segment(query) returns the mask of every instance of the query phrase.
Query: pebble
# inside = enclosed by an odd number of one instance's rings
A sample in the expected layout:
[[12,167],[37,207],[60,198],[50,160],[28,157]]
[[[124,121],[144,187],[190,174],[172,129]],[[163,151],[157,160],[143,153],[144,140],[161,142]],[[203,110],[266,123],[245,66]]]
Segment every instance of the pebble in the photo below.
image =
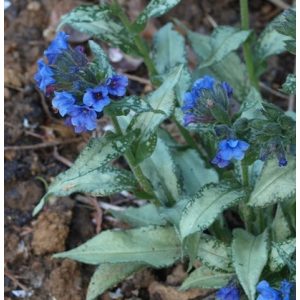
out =
[[41,5],[40,3],[36,1],[34,1],[30,2],[27,6],[27,9],[30,11],[39,11],[41,9]]

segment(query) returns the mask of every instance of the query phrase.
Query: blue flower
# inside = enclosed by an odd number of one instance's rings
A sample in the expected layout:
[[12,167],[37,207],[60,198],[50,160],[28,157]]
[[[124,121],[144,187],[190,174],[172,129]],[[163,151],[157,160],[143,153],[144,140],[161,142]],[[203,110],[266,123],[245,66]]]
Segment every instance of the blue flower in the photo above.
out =
[[63,92],[55,92],[55,96],[52,101],[52,104],[54,108],[58,109],[59,112],[61,116],[65,116],[67,114],[72,110],[74,105],[76,101],[73,95],[65,91],[61,91]]
[[193,92],[186,92],[184,95],[182,110],[182,111],[186,112],[184,111],[192,110],[195,106],[197,98],[197,95]]
[[55,83],[55,81],[53,77],[52,77],[54,74],[51,68],[50,68],[42,59],[38,60],[38,70],[35,75],[34,78],[38,85],[41,91],[46,92],[46,90],[47,86],[48,86]]
[[[190,123],[209,123],[219,121],[216,116],[217,115],[212,112],[216,104],[222,109],[224,114],[228,114],[228,98],[233,94],[233,90],[229,84],[225,82],[220,82],[211,76],[205,74],[205,76],[196,80],[193,85],[191,90],[185,93],[184,96],[182,110],[184,114],[193,114],[195,117],[193,121],[187,122],[184,121],[186,127]],[[227,93],[228,97],[224,97],[223,90]],[[184,117],[185,118],[190,119],[190,116]]]
[[108,90],[106,86],[96,86],[98,87],[88,89],[84,95],[83,98],[83,103],[88,106],[92,106],[95,110],[95,111],[99,112],[103,111],[104,107],[110,104],[110,100],[108,97]]
[[216,165],[220,168],[223,168],[229,165],[230,164],[230,160],[225,160],[221,157],[219,151],[211,162]]
[[193,85],[193,90],[198,93],[202,91],[201,90],[205,89],[208,90],[212,90],[214,86],[215,82],[215,78],[212,77],[208,75],[205,75],[205,76],[195,81],[195,83]]
[[227,139],[219,142],[219,152],[218,152],[220,156],[223,160],[233,160],[231,159],[242,160],[244,157],[245,153],[248,149],[250,145],[246,142],[241,140],[233,139]]
[[75,105],[71,108],[73,109],[68,113],[70,117],[69,121],[75,128],[75,132],[78,133],[89,130],[93,130],[95,129],[97,125],[96,120],[97,122],[97,114],[95,110],[89,107],[84,105],[80,106],[79,105]]
[[113,96],[118,96],[120,97],[125,95],[126,93],[126,88],[128,85],[128,79],[126,76],[120,75],[113,75],[113,76],[107,79],[106,84],[108,89],[108,93]]
[[283,167],[287,165],[288,163],[288,162],[285,156],[284,152],[279,152],[278,154],[277,152],[278,163],[279,167]]
[[232,286],[228,286],[221,288],[216,294],[217,300],[238,300],[240,299],[240,295],[239,291],[236,287]]
[[184,122],[184,126],[188,126],[189,124],[194,123],[197,121],[197,117],[195,115],[191,114],[188,114],[188,113],[184,115],[183,122]]
[[233,88],[226,82],[222,82],[221,84],[223,88],[227,93],[228,98],[230,98],[233,94]]
[[59,32],[56,36],[54,40],[50,43],[49,47],[44,51],[44,55],[47,57],[49,64],[53,64],[55,62],[57,55],[61,53],[65,50],[68,49],[68,41],[69,35],[68,35],[64,32]]
[[264,280],[260,282],[259,283],[256,288],[257,292],[261,294],[258,296],[257,300],[281,300],[281,296],[279,292],[271,287],[267,281]]
[[291,290],[293,286],[294,285],[286,280],[283,280],[281,283],[280,287],[280,291],[282,294],[282,300],[290,300],[290,296]]

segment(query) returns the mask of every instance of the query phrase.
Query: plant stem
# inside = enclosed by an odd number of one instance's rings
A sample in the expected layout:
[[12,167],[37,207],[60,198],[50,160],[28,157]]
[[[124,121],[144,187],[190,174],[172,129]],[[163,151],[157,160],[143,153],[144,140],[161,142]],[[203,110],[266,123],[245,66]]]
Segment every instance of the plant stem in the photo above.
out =
[[[152,187],[150,183],[143,173],[140,167],[136,164],[135,159],[130,149],[126,151],[124,156],[125,156],[127,162],[135,176],[140,185],[147,194],[152,195],[154,199],[155,198],[154,193]],[[111,116],[112,122],[117,133],[119,134],[123,134],[122,130],[120,126],[116,117],[115,116]]]
[[250,186],[249,185],[249,179],[248,170],[248,166],[242,162],[241,164],[242,168],[242,177],[243,185],[246,187]]
[[[243,47],[243,51],[246,64],[250,81],[253,86],[257,89],[259,89],[259,84],[258,79],[255,73],[254,66],[253,56],[252,55],[250,42],[248,37],[248,39],[244,42]],[[240,0],[240,6],[241,22],[241,26],[243,30],[249,30],[249,15],[248,0]]]
[[195,149],[200,155],[204,159],[208,157],[208,155],[205,150],[201,147],[199,147],[197,143],[196,143],[194,139],[191,135],[189,131],[182,126],[181,125],[175,118],[172,118],[173,122],[174,121],[178,128],[183,138],[184,138],[186,142],[190,147]]
[[118,16],[123,24],[126,28],[133,36],[134,42],[138,50],[140,55],[143,57],[144,61],[149,73],[151,81],[153,82],[153,77],[158,74],[157,73],[155,66],[151,58],[150,58],[148,49],[144,41],[139,34],[133,31],[132,29],[132,25],[126,14],[124,12],[122,8],[116,0],[114,0],[114,4],[118,10]]

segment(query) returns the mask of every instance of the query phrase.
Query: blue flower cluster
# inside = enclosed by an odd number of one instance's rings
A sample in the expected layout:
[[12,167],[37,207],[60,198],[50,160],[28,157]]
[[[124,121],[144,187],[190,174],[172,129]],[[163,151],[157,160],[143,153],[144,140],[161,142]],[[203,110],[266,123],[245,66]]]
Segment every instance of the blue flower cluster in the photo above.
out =
[[261,147],[260,156],[260,160],[264,161],[273,153],[275,153],[277,157],[279,167],[283,167],[287,165],[288,163],[285,153],[284,147],[283,147],[282,143],[278,142],[277,143],[272,141]]
[[221,300],[239,300],[240,298],[240,293],[238,289],[233,285],[228,285],[228,286],[221,288],[216,294],[216,299]]
[[212,163],[217,165],[219,168],[223,168],[229,165],[231,160],[235,159],[236,160],[241,160],[245,157],[245,153],[248,149],[250,145],[246,142],[241,140],[235,139],[226,139],[220,141],[218,147],[218,151],[215,157],[212,161]]
[[102,78],[99,83],[99,79],[91,70],[90,65],[84,53],[84,47],[78,46],[73,49],[68,42],[69,36],[63,32],[59,32],[44,53],[47,59],[47,64],[42,58],[38,62],[38,70],[34,77],[39,88],[48,96],[54,94],[52,102],[54,108],[57,109],[61,116],[66,118],[66,123],[72,125],[77,133],[89,130],[95,130],[97,118],[106,106],[110,104],[113,98],[118,97],[123,97],[126,93],[126,88],[128,84],[128,77],[116,74],[108,78]]
[[228,108],[228,99],[232,97],[233,91],[232,87],[226,82],[220,83],[214,78],[206,74],[205,76],[195,81],[192,87],[191,91],[185,93],[183,101],[182,111],[184,112],[184,125],[187,126],[192,123],[206,123],[213,122],[215,119],[210,110],[214,105],[219,105],[226,112]]
[[259,293],[257,300],[290,300],[291,290],[293,286],[294,285],[286,280],[282,280],[279,291],[271,287],[267,281],[264,280],[260,282],[259,283],[256,288],[258,293]]

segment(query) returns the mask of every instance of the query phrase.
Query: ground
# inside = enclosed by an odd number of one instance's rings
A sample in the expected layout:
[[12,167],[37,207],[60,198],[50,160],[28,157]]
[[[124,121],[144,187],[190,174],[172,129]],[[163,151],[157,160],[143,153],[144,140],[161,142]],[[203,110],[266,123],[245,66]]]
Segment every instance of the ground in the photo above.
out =
[[[5,299],[25,298],[35,300],[54,299],[59,300],[84,299],[89,280],[94,270],[94,267],[67,260],[52,259],[52,254],[82,244],[103,229],[125,226],[105,212],[108,205],[128,206],[132,199],[125,195],[95,199],[80,195],[62,198],[48,207],[36,218],[32,218],[32,210],[44,193],[47,186],[56,175],[68,168],[89,139],[90,134],[75,135],[63,122],[51,108],[50,100],[46,98],[36,89],[33,79],[36,68],[36,62],[53,37],[60,16],[82,2],[91,3],[98,1],[54,0],[24,1],[12,0],[11,5],[5,12],[5,146]],[[151,299],[169,300],[208,299],[212,291],[194,290],[180,294],[176,289],[186,276],[186,266],[179,263],[176,267],[160,270],[145,270],[126,280],[98,299]],[[209,34],[213,29],[214,24],[231,25],[239,25],[239,1],[229,0],[208,1],[184,0],[167,15],[152,22],[144,33],[144,38],[151,38],[155,30],[175,17],[182,21],[193,30]],[[275,91],[280,87],[288,73],[294,70],[294,57],[289,54],[284,54],[270,60],[267,73],[262,77],[262,84]],[[281,8],[271,3],[276,1],[258,1],[251,1],[251,25],[258,34],[272,18],[281,12]],[[145,66],[138,60],[127,59],[116,66],[134,76],[146,79]],[[142,9],[146,1],[140,0],[122,0],[123,3],[132,19]],[[264,88],[264,95],[269,99],[285,109],[294,103],[286,97],[281,97]],[[130,80],[129,93],[143,93],[148,91],[150,87],[141,81]],[[85,43],[88,37],[74,33],[71,38],[74,43]],[[109,121],[104,118],[94,136],[101,135]],[[97,201],[102,203],[100,209]]]

